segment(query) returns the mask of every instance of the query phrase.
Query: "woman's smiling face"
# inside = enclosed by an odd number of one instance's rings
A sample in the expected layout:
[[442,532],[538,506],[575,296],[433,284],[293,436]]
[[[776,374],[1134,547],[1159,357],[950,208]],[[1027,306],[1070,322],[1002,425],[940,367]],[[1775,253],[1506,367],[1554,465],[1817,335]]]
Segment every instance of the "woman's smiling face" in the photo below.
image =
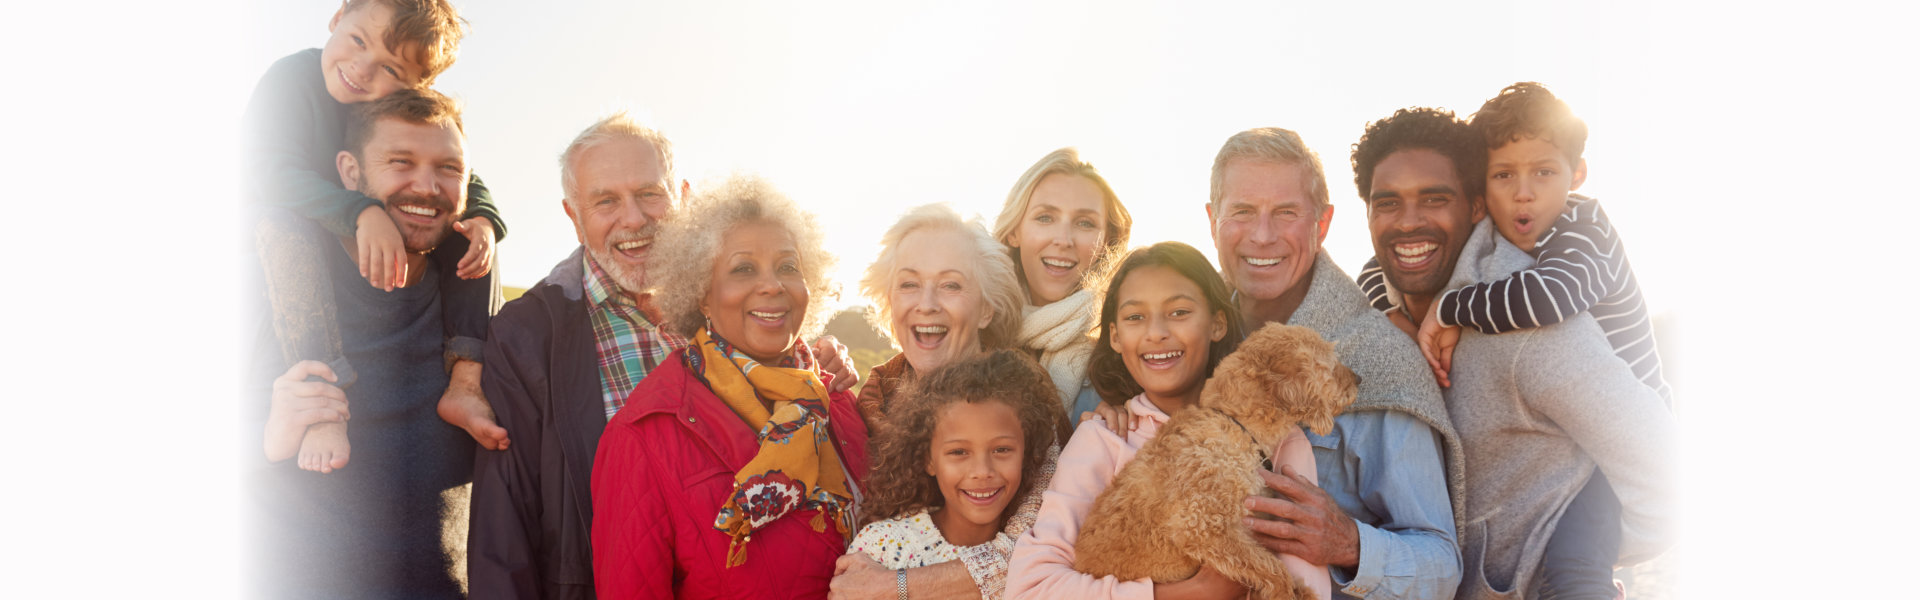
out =
[[1019,250],[1019,260],[1030,302],[1038,307],[1060,300],[1080,289],[1083,277],[1104,245],[1107,222],[1104,193],[1093,181],[1077,175],[1057,173],[1045,177],[1035,186],[1020,224],[1005,243]]
[[800,266],[804,258],[798,252],[791,234],[780,224],[762,221],[739,224],[723,233],[711,275],[711,287],[701,306],[701,312],[710,320],[713,332],[756,361],[773,364],[789,352],[797,341],[809,300],[808,288]]

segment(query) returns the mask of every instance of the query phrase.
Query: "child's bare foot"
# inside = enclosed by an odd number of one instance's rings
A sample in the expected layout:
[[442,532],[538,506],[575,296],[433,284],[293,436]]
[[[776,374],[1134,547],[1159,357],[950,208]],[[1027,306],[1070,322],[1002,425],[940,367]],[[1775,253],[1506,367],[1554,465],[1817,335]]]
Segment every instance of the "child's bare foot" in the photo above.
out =
[[302,439],[297,460],[302,469],[324,473],[343,468],[348,463],[350,451],[347,435],[346,424],[341,422],[311,424]]
[[471,392],[451,387],[442,395],[436,410],[443,420],[465,430],[484,448],[491,450],[504,450],[508,445],[507,431],[497,424],[494,412],[485,398],[476,391]]
[[506,430],[498,425],[494,411],[481,390],[480,379],[482,367],[479,363],[463,359],[454,362],[448,386],[437,406],[437,413],[445,421],[466,431],[484,448],[490,450],[504,450],[510,445]]

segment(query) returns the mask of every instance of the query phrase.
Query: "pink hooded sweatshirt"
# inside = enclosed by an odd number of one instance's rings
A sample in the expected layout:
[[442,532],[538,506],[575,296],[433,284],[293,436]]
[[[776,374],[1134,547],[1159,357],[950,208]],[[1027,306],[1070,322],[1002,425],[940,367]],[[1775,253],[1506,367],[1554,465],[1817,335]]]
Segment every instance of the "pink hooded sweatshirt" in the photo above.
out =
[[[1126,405],[1132,421],[1125,439],[1113,433],[1103,421],[1082,422],[1060,454],[1056,473],[1044,496],[1036,524],[1015,543],[1008,574],[1008,597],[1016,600],[1029,598],[1150,599],[1154,597],[1151,579],[1122,581],[1112,576],[1096,578],[1074,570],[1075,546],[1079,530],[1097,498],[1144,444],[1152,440],[1170,417],[1141,395],[1133,398]],[[1312,478],[1316,468],[1309,441],[1298,428],[1282,441],[1273,456],[1275,468],[1292,464],[1296,472]],[[1291,555],[1280,556],[1294,577],[1307,583],[1319,599],[1331,598],[1331,583],[1327,568]]]

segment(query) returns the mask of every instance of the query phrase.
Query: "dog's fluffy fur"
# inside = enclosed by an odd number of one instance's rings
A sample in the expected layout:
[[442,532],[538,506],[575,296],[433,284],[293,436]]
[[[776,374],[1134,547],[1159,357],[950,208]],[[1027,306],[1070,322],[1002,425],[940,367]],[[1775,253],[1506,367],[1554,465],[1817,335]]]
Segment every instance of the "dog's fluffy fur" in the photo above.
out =
[[1310,590],[1293,579],[1276,555],[1257,543],[1240,520],[1250,514],[1241,501],[1254,494],[1273,495],[1254,471],[1290,430],[1303,424],[1324,435],[1332,428],[1332,419],[1355,400],[1357,377],[1339,361],[1333,346],[1308,328],[1275,324],[1259,329],[1218,365],[1196,404],[1175,414],[1098,498],[1075,544],[1075,569],[1095,576],[1114,575],[1123,581],[1147,577],[1158,583],[1190,579],[1203,563],[1249,588],[1260,598],[1312,598]]

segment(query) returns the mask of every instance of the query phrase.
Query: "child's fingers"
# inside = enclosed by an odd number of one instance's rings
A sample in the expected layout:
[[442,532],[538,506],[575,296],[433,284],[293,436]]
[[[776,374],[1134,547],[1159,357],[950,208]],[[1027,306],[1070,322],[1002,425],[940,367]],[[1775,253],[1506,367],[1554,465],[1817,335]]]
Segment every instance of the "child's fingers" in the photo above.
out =
[[302,360],[291,366],[287,372],[280,377],[280,381],[276,381],[276,385],[290,384],[304,381],[311,376],[318,376],[330,382],[337,382],[338,378],[334,371],[325,363],[313,360]]

